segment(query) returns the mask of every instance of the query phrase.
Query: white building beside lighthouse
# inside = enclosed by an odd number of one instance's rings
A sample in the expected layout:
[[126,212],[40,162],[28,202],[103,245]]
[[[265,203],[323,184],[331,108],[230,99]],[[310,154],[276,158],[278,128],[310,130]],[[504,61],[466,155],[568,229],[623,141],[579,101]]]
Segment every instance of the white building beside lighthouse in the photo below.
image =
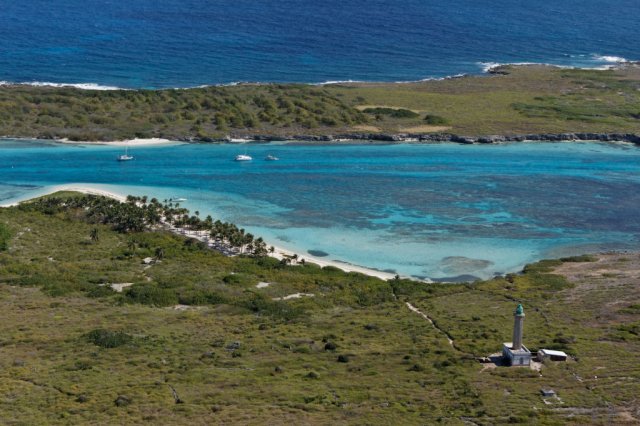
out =
[[519,303],[514,314],[514,326],[512,342],[503,343],[503,356],[505,363],[511,366],[529,366],[531,362],[532,354],[523,344],[523,327],[525,314],[522,305]]

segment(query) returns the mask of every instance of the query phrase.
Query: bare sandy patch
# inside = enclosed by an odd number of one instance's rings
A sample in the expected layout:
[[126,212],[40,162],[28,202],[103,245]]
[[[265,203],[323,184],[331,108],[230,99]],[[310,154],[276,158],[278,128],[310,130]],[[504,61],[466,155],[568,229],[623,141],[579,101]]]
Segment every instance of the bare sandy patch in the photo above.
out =
[[451,129],[451,126],[438,126],[422,125],[420,126],[416,126],[404,128],[400,128],[400,132],[413,133],[430,133],[443,132]]
[[135,283],[113,283],[109,285],[114,291],[119,292],[123,292],[124,289],[133,285]]
[[282,301],[294,299],[298,299],[304,297],[314,297],[315,295],[311,293],[294,293],[296,294],[291,294],[283,297],[277,298],[273,298],[274,301]]
[[356,130],[370,132],[380,132],[381,130],[379,127],[367,125],[357,125],[359,126],[354,126],[355,131]]

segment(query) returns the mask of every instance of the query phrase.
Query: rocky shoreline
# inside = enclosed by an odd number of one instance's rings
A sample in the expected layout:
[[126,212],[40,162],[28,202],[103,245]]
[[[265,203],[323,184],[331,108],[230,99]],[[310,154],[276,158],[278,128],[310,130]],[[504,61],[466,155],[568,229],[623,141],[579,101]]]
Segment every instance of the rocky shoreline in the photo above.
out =
[[[367,142],[374,144],[401,143],[438,143],[449,142],[463,144],[493,144],[530,141],[551,142],[591,141],[608,142],[623,142],[630,143],[640,146],[640,134],[628,133],[604,133],[578,132],[576,133],[544,133],[500,135],[468,136],[445,133],[344,133],[321,135],[310,135],[306,134],[294,135],[274,135],[265,134],[234,136],[219,138],[203,138],[187,137],[167,139],[163,139],[164,142],[207,143],[258,143],[281,142],[317,143],[334,143]],[[70,142],[67,138],[61,139],[42,136],[31,137],[4,135],[0,139],[32,139],[51,140],[69,143],[123,144],[131,141],[76,141]],[[157,139],[148,139],[152,141]]]
[[201,139],[191,138],[177,139],[184,142],[205,143],[258,142],[291,141],[310,142],[337,142],[360,141],[383,142],[410,142],[427,143],[450,142],[465,144],[489,144],[511,142],[536,141],[558,142],[565,141],[590,141],[613,142],[626,142],[640,145],[640,134],[626,133],[553,133],[475,136],[466,136],[444,133],[426,133],[422,134],[404,133],[393,134],[387,133],[345,133],[332,135],[294,135],[290,136],[276,135],[251,135],[236,139],[232,138],[224,138],[220,139],[206,138]]

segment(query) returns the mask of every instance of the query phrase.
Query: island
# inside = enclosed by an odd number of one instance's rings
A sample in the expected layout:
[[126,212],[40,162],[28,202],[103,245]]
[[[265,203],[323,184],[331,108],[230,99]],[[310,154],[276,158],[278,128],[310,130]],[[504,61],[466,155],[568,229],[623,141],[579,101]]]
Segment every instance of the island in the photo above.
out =
[[321,85],[244,83],[232,86],[214,86],[186,89],[146,90],[85,90],[72,87],[37,87],[26,85],[0,85],[0,136],[15,138],[67,139],[73,141],[110,141],[157,138],[192,142],[259,141],[284,140],[327,142],[349,140],[393,142],[397,141],[483,143],[526,140],[591,140],[640,142],[640,66],[636,63],[624,63],[606,70],[575,69],[540,65],[508,65],[494,67],[485,75],[472,75],[405,83],[342,83]]

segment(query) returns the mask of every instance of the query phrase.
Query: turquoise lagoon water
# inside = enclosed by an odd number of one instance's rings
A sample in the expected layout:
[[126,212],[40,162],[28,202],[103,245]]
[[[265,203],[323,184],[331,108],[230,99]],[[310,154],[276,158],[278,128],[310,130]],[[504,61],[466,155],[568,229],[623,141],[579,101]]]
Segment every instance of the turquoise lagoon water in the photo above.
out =
[[[122,148],[106,146],[66,145],[51,142],[0,140],[0,202],[4,203],[37,195],[53,185],[82,182],[123,194],[148,195],[161,199],[183,197],[185,207],[236,223],[276,245],[301,252],[325,252],[329,258],[406,275],[436,279],[486,278],[495,274],[518,271],[525,264],[540,258],[606,250],[640,249],[640,149],[626,144],[579,143],[520,143],[484,146],[465,146],[453,144],[335,145],[316,146],[287,144],[211,145],[183,144],[133,148],[134,162],[118,163],[115,158]],[[246,164],[231,161],[246,149],[255,160]],[[280,161],[270,162],[262,160],[268,153],[280,157]]]

